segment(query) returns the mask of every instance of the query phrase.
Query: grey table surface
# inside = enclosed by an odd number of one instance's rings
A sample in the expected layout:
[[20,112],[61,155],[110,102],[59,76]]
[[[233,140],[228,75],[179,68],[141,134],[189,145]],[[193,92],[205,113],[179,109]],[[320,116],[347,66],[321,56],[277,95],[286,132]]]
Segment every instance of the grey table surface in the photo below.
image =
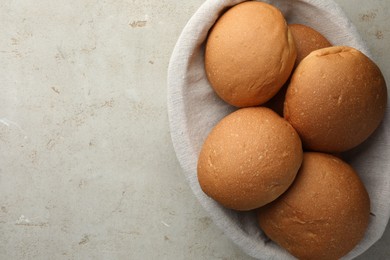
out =
[[[213,223],[195,199],[181,172],[170,139],[166,102],[167,87],[166,74],[170,55],[183,26],[204,1],[198,0],[179,1],[167,0],[57,0],[2,0],[0,4],[0,90],[0,259],[251,259],[232,243]],[[337,0],[368,44],[387,81],[390,82],[389,13],[390,1]],[[388,227],[382,239],[357,259],[390,259],[390,230]]]

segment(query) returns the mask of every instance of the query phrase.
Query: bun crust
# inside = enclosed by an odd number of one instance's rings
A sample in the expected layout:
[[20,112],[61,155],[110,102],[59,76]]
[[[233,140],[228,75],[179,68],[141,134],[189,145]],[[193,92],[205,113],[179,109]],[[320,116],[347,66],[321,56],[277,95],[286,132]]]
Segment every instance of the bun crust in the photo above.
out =
[[332,45],[322,34],[310,27],[305,25],[299,24],[289,24],[289,28],[293,36],[295,44],[297,51],[297,56],[295,64],[297,65],[307,56],[313,51],[327,47],[331,47]]
[[322,260],[339,259],[353,249],[363,237],[368,225],[370,210],[370,203],[368,194],[360,179],[351,166],[336,157],[320,153],[305,153],[302,165],[293,184],[280,198],[258,210],[259,225],[269,238],[286,249],[293,255],[302,260],[310,259]]
[[302,147],[298,135],[288,122],[268,108],[257,107],[237,110],[220,121],[211,132],[207,138],[201,150],[198,162],[198,180],[203,191],[212,198],[228,208],[239,210],[251,210],[267,204],[281,195],[291,185],[300,166],[302,159]]
[[302,60],[294,72],[286,94],[284,108],[284,116],[299,133],[305,148],[316,151],[329,152],[343,152],[358,145],[368,138],[379,125],[383,118],[387,102],[387,92],[385,80],[378,66],[361,52],[350,47],[336,46],[314,51]]
[[[300,24],[291,24],[288,25],[294,39],[295,44],[296,48],[297,56],[295,63],[295,67],[308,55],[315,50],[332,46],[331,44],[325,37],[315,30],[308,26]],[[272,109],[280,115],[283,116],[283,109],[286,92],[289,84],[289,79],[273,98],[264,105]]]
[[274,96],[287,80],[293,68],[296,56],[294,41],[282,14],[278,9],[266,3],[253,1],[249,1],[234,6],[222,15],[211,30],[206,43],[205,56],[205,68],[208,79],[216,93],[225,101],[233,106],[240,107],[256,106],[264,103]]

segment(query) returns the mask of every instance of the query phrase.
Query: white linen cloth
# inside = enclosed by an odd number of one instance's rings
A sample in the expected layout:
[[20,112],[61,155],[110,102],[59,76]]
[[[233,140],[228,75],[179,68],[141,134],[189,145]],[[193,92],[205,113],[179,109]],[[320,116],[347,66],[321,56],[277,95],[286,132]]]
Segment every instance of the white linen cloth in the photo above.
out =
[[[203,193],[198,183],[196,170],[198,154],[205,138],[214,125],[222,118],[235,109],[222,101],[215,95],[207,80],[204,69],[204,43],[208,32],[220,14],[227,8],[244,1],[240,0],[206,0],[189,21],[183,30],[174,49],[170,62],[168,72],[168,110],[171,135],[175,151],[184,173],[195,195],[217,225],[223,230],[225,234],[250,256],[260,259],[294,259],[286,251],[267,239],[258,227],[254,212],[238,212],[224,208]],[[371,200],[371,210],[372,214],[368,230],[360,244],[343,259],[352,259],[366,250],[382,236],[390,215],[390,174],[389,170],[390,148],[390,135],[388,130],[389,116],[388,110],[381,126],[370,139],[362,145],[348,153],[348,160],[358,172],[367,187]],[[288,23],[300,23],[308,25],[316,29],[329,39],[333,45],[345,45],[355,47],[370,57],[368,49],[360,37],[356,29],[339,6],[331,0],[268,0],[267,2],[277,6],[284,14]]]

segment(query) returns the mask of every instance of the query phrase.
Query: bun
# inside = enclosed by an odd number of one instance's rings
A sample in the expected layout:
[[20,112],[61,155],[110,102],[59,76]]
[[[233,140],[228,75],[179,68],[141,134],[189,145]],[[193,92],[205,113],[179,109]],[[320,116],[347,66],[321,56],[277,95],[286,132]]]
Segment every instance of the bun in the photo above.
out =
[[360,179],[351,166],[334,156],[318,153],[304,153],[303,162],[294,182],[285,194],[276,200],[258,211],[258,218],[260,227],[269,238],[287,250],[298,259],[307,260],[311,259],[322,260],[339,259],[353,249],[363,237],[368,226],[370,210],[370,203],[368,194]]
[[297,51],[297,56],[295,64],[297,65],[307,56],[313,51],[324,48],[333,46],[322,34],[310,27],[302,24],[290,24],[289,27],[290,30],[294,39],[295,44]]
[[302,149],[300,140],[296,132],[287,121],[268,108],[258,107],[240,109],[222,119],[213,129],[204,143],[199,156],[198,167],[198,180],[203,191],[212,198],[228,208],[239,210],[251,210],[267,204],[281,195],[290,185],[293,181],[302,161]]
[[275,7],[266,3],[253,1],[249,1],[234,6],[222,15],[211,30],[206,43],[205,56],[205,68],[208,79],[216,93],[225,101],[233,106],[240,107],[256,106],[264,103],[274,96],[286,81],[291,73],[296,57],[296,52],[293,39],[282,13]]
[[[312,28],[308,26],[300,24],[290,24],[289,28],[294,39],[295,44],[296,48],[297,56],[295,63],[295,67],[308,55],[315,50],[332,46],[330,42],[322,35],[318,32]],[[283,108],[284,104],[285,96],[289,82],[289,79],[274,97],[264,105],[272,109],[280,115],[283,116]]]
[[379,125],[384,115],[387,101],[387,93],[386,84],[382,74],[377,65],[361,52],[350,47],[336,46],[314,51],[302,60],[294,72],[286,94],[284,106],[284,116],[298,132],[305,148],[316,151],[329,152],[343,152],[358,145],[368,138]]

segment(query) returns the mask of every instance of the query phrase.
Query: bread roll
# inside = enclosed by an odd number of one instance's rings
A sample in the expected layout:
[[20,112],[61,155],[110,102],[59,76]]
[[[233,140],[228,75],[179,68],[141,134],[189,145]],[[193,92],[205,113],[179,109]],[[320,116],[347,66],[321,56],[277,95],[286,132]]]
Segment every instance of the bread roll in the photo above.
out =
[[333,46],[322,34],[310,27],[306,25],[300,24],[290,24],[289,27],[290,30],[294,39],[295,44],[297,51],[297,56],[295,64],[297,65],[308,55],[313,51],[324,48]]
[[239,107],[257,106],[264,103],[274,96],[286,81],[291,73],[296,57],[296,52],[293,39],[282,13],[275,7],[266,3],[253,1],[249,1],[234,6],[221,16],[209,33],[205,51],[205,68],[208,79],[216,93],[225,101],[230,104]]
[[335,46],[314,51],[301,61],[294,73],[287,91],[284,106],[284,116],[299,133],[305,148],[316,151],[329,152],[343,152],[358,145],[368,138],[379,125],[384,115],[387,101],[387,94],[386,83],[380,70],[375,63],[359,51],[350,47]]
[[341,258],[354,248],[363,237],[368,225],[370,210],[370,203],[368,194],[363,184],[351,166],[336,157],[320,153],[305,153],[302,165],[293,184],[280,198],[258,210],[259,225],[268,237],[287,250],[298,259],[305,260],[335,260]]
[[236,111],[222,119],[209,134],[201,150],[198,162],[198,177],[201,188],[206,194],[227,208],[239,210],[249,210],[257,208],[271,202],[283,193],[293,181],[302,161],[302,149],[300,140],[295,130],[290,126],[288,122],[268,108],[258,107],[254,108],[244,108]]
[[[300,24],[292,24],[288,25],[294,39],[295,44],[297,53],[297,57],[295,63],[295,67],[310,53],[315,50],[332,46],[330,42],[322,35],[318,32],[312,28],[308,26]],[[283,117],[283,110],[285,98],[286,91],[289,84],[289,79],[272,99],[271,99],[264,105],[270,108],[276,112]]]

